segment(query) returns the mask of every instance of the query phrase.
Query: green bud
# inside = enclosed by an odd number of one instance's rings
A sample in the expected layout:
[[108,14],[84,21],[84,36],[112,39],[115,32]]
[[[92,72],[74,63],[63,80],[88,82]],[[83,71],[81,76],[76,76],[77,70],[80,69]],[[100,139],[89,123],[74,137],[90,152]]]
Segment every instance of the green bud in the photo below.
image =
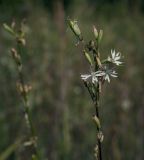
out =
[[77,21],[73,21],[69,19],[68,18],[68,23],[70,27],[73,32],[78,38],[81,42],[83,40],[80,29],[77,23]]
[[98,32],[95,26],[93,26],[93,31],[96,41],[98,38]]
[[99,44],[100,43],[103,36],[103,30],[100,30],[99,32],[98,39]]
[[92,61],[90,56],[85,50],[83,51],[86,58],[90,65],[92,65]]
[[73,21],[73,30],[74,30],[76,35],[80,36],[81,34],[81,32],[77,23],[77,21]]

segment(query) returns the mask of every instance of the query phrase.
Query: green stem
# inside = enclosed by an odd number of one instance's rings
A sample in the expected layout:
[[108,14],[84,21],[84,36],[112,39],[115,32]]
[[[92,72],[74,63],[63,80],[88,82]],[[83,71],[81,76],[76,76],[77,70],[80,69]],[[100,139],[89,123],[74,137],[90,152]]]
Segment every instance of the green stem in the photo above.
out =
[[91,90],[90,87],[86,81],[84,81],[84,84],[86,88],[87,88],[89,93],[92,100],[93,102],[94,100],[94,95]]

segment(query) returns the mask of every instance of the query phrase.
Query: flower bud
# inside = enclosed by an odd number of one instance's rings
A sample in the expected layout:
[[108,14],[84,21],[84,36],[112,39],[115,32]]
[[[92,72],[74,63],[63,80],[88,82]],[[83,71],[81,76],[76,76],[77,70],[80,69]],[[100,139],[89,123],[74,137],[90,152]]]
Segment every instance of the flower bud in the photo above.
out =
[[96,145],[94,149],[94,155],[96,158],[97,159],[98,159],[99,149],[98,145]]
[[103,30],[101,30],[99,31],[98,42],[100,43],[101,40],[103,36]]
[[15,21],[12,21],[11,26],[12,29],[14,29],[16,24]]
[[24,38],[19,38],[17,42],[20,44],[22,44],[24,47],[26,44],[26,42]]
[[81,42],[83,39],[83,37],[82,37],[80,29],[77,23],[77,21],[73,21],[69,19],[68,18],[68,23],[70,27],[73,32],[78,38]]
[[21,58],[19,54],[17,52],[15,48],[12,48],[11,50],[12,56],[14,60],[18,66],[19,68],[22,64],[21,63]]
[[93,26],[93,31],[96,41],[98,38],[98,32],[95,26]]
[[22,94],[26,93],[26,94],[30,92],[32,88],[32,86],[28,85],[22,85],[21,83],[17,83],[17,88],[19,93]]
[[92,67],[93,62],[92,64],[92,60],[90,56],[86,51],[85,49],[83,52],[87,60]]
[[99,118],[95,115],[94,117],[93,115],[93,119],[96,124],[98,128],[101,128],[101,126]]
[[104,138],[104,136],[102,132],[100,130],[97,135],[97,136],[101,143],[103,142]]

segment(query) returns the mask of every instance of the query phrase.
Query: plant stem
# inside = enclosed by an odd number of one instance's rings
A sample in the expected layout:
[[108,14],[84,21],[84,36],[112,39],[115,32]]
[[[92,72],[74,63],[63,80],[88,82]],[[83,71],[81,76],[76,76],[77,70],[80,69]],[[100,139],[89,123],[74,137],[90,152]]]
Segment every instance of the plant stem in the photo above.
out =
[[19,73],[19,78],[23,91],[24,91],[22,96],[24,103],[25,108],[24,112],[24,116],[26,121],[27,127],[29,128],[31,135],[32,141],[31,139],[32,143],[32,144],[35,150],[37,157],[38,158],[39,156],[37,148],[37,143],[35,131],[33,126],[32,119],[30,112],[30,111],[29,107],[30,108],[28,100],[27,93],[25,91],[25,85],[23,75],[21,71]]
[[[101,86],[101,82],[99,81],[96,87],[95,84],[93,85],[95,92],[95,94],[92,92],[90,86],[88,82],[84,81],[84,84],[86,88],[87,88],[92,100],[94,104],[95,110],[95,114],[99,120],[100,121],[99,109],[100,105],[100,100]],[[92,50],[93,54],[94,62],[94,69],[95,73],[99,68],[101,68],[102,65],[100,59],[99,46],[98,41],[96,45],[97,46],[95,46],[84,44],[84,39],[83,41],[81,41],[82,46],[83,44],[83,51],[84,49],[88,50]],[[98,147],[98,160],[102,160],[102,150],[101,139],[97,137]],[[98,135],[101,131],[100,129],[97,125],[97,127]]]
[[[100,80],[95,88],[96,92],[94,100],[95,114],[99,120],[100,121],[99,109],[100,105],[100,99],[101,87],[101,83]],[[101,68],[100,54],[99,51],[99,45],[97,42],[96,46],[97,47],[93,49],[93,54],[95,65],[95,72],[100,68]],[[101,142],[100,138],[97,137],[98,145],[98,159],[101,160],[102,160],[102,149]],[[97,128],[98,134],[102,131],[100,129],[98,126]]]
[[[25,85],[24,78],[22,70],[22,66],[22,62],[20,62],[21,64],[20,64],[21,66],[19,66],[17,65],[18,70],[19,82],[21,86],[22,89],[21,96],[23,100],[24,104],[24,115],[26,123],[27,126],[29,130],[31,135],[30,140],[31,144],[32,144],[35,151],[35,152],[34,156],[36,157],[37,160],[41,159],[39,157],[39,152],[37,146],[37,141],[35,131],[33,125],[32,118],[30,112],[30,108],[28,100],[28,95],[25,89]],[[19,44],[17,44],[17,50],[19,55],[23,54],[22,53],[22,48],[20,47],[23,47]]]
[[86,88],[87,88],[89,93],[92,100],[93,102],[94,100],[94,95],[91,91],[89,84],[85,81],[84,80],[84,84]]
[[[100,120],[99,111],[99,105],[100,107],[99,102],[100,94],[99,96],[100,92],[99,94],[99,89],[97,89],[97,93],[96,98],[94,103],[95,109],[95,113],[98,119]],[[99,152],[98,150],[99,157],[99,160],[102,160],[102,149],[101,142],[99,138],[97,138],[98,140],[98,148]],[[97,128],[98,134],[100,132],[100,128],[98,126]],[[99,85],[96,87],[99,88]]]

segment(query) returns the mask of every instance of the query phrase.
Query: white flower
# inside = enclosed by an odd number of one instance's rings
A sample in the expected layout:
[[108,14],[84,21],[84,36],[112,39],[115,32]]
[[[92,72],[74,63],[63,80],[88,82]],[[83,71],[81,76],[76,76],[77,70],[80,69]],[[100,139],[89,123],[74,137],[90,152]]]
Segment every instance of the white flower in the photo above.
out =
[[116,77],[114,78],[118,77],[116,71],[112,69],[103,68],[105,69],[94,72],[91,72],[91,74],[85,74],[81,75],[81,79],[85,81],[88,81],[86,80],[91,79],[92,83],[96,83],[99,81],[97,80],[101,80],[98,78],[102,77],[105,81],[106,79],[110,84],[110,77]]
[[115,71],[111,69],[107,69],[103,70],[95,72],[95,76],[98,77],[103,77],[105,81],[106,79],[110,84],[110,76],[113,77],[118,77],[116,71]]
[[82,74],[84,75],[81,75],[81,79],[85,81],[92,76],[87,74],[86,74]]
[[107,59],[108,61],[113,63],[117,65],[119,65],[123,63],[124,62],[118,61],[121,59],[121,55],[120,52],[116,53],[115,50],[111,50],[111,57],[108,57]]
[[91,72],[91,74],[85,74],[81,75],[81,79],[85,81],[86,81],[91,78],[93,84],[94,83],[98,82],[98,79],[95,73],[97,72]]

